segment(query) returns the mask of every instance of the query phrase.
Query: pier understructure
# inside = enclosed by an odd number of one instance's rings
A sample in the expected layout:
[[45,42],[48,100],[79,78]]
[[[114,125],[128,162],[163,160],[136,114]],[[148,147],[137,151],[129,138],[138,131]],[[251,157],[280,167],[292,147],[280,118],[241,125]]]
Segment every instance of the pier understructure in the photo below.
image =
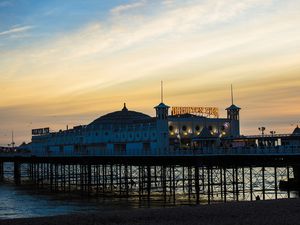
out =
[[0,182],[6,182],[5,163],[11,163],[13,181],[17,185],[30,185],[34,188],[38,188],[52,192],[73,193],[91,196],[109,196],[127,198],[136,198],[142,200],[157,200],[174,203],[186,202],[198,204],[203,203],[254,200],[262,200],[282,198],[289,198],[293,196],[293,191],[299,188],[292,185],[297,179],[298,169],[300,165],[300,155],[214,155],[204,156],[168,156],[162,157],[146,156],[128,157],[121,156],[108,157],[110,156],[94,157],[87,156],[75,157],[23,157],[19,156],[9,157],[0,157]]

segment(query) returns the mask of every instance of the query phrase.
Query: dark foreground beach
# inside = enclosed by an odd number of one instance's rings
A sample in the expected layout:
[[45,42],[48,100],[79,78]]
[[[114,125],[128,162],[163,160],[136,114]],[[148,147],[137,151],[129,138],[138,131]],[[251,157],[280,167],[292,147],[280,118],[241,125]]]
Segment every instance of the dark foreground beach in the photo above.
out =
[[96,225],[101,224],[110,225],[114,224],[131,225],[139,224],[156,225],[181,225],[185,224],[192,225],[196,224],[203,225],[268,225],[295,225],[300,224],[300,199],[287,199],[285,200],[277,200],[250,202],[236,202],[220,204],[193,206],[185,206],[172,208],[138,209],[123,210],[108,212],[101,212],[90,214],[87,213],[83,214],[48,217],[34,218],[18,219],[0,220],[1,225],[47,225]]

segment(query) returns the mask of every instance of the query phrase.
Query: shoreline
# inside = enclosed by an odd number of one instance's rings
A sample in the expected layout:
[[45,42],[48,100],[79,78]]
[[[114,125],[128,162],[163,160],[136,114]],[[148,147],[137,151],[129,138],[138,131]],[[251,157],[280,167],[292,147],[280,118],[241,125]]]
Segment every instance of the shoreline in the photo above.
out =
[[282,199],[278,200],[272,200],[249,202],[236,202],[220,203],[208,205],[188,206],[182,206],[166,208],[142,208],[126,210],[115,210],[107,212],[101,212],[73,214],[45,217],[26,218],[8,219],[0,220],[0,225],[19,225],[23,224],[38,225],[42,224],[53,225],[78,225],[82,224],[87,225],[108,225],[112,224],[133,225],[137,224],[146,225],[181,225],[185,224],[192,225],[196,224],[201,225],[247,225],[269,225],[300,225],[300,199]]

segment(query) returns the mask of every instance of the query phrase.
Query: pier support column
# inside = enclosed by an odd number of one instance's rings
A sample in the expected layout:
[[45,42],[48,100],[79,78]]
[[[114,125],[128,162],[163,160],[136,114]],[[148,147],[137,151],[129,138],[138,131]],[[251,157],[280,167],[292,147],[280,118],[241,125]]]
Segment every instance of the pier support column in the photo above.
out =
[[294,180],[294,184],[295,182],[296,189],[300,190],[300,166],[298,165],[296,166],[291,167],[293,168]]
[[21,164],[18,162],[14,162],[14,181],[16,185],[20,185],[21,183]]
[[199,168],[197,165],[195,168],[195,183],[196,199],[196,204],[200,204],[200,191],[199,176]]
[[263,200],[265,200],[265,167],[262,167],[262,186]]
[[147,197],[149,201],[151,194],[151,167],[149,166],[147,166]]
[[288,198],[290,198],[290,182],[291,184],[290,179],[290,175],[289,166],[286,167],[287,173],[287,179],[288,187],[287,191],[288,193]]
[[3,182],[4,180],[4,163],[2,162],[0,162],[0,182]]
[[253,185],[252,170],[252,166],[249,167],[250,175],[249,173],[250,185],[250,201],[253,201]]
[[50,191],[53,191],[53,179],[54,181],[53,177],[54,179],[53,170],[53,165],[51,162],[50,167]]
[[275,199],[279,198],[278,197],[278,191],[277,176],[277,168],[275,165],[274,170],[274,176],[275,188],[274,186],[275,190]]
[[87,186],[88,190],[88,194],[90,194],[92,190],[92,168],[91,164],[89,164],[87,165],[88,171],[86,172],[88,172],[87,176],[88,175],[87,179],[88,177],[88,188]]
[[226,173],[227,169],[225,166],[223,169],[223,183],[224,187],[223,188],[224,198],[224,202],[228,201],[227,200],[227,177]]

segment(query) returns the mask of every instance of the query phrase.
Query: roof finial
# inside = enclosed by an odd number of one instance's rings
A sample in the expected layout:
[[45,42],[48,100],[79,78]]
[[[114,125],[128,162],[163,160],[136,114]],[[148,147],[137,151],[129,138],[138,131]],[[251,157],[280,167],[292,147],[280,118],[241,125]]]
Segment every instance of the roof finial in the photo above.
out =
[[122,110],[123,111],[128,111],[127,106],[126,108],[126,104],[125,102]]
[[161,103],[163,103],[163,81],[161,79]]
[[233,106],[233,87],[231,83],[231,102]]

